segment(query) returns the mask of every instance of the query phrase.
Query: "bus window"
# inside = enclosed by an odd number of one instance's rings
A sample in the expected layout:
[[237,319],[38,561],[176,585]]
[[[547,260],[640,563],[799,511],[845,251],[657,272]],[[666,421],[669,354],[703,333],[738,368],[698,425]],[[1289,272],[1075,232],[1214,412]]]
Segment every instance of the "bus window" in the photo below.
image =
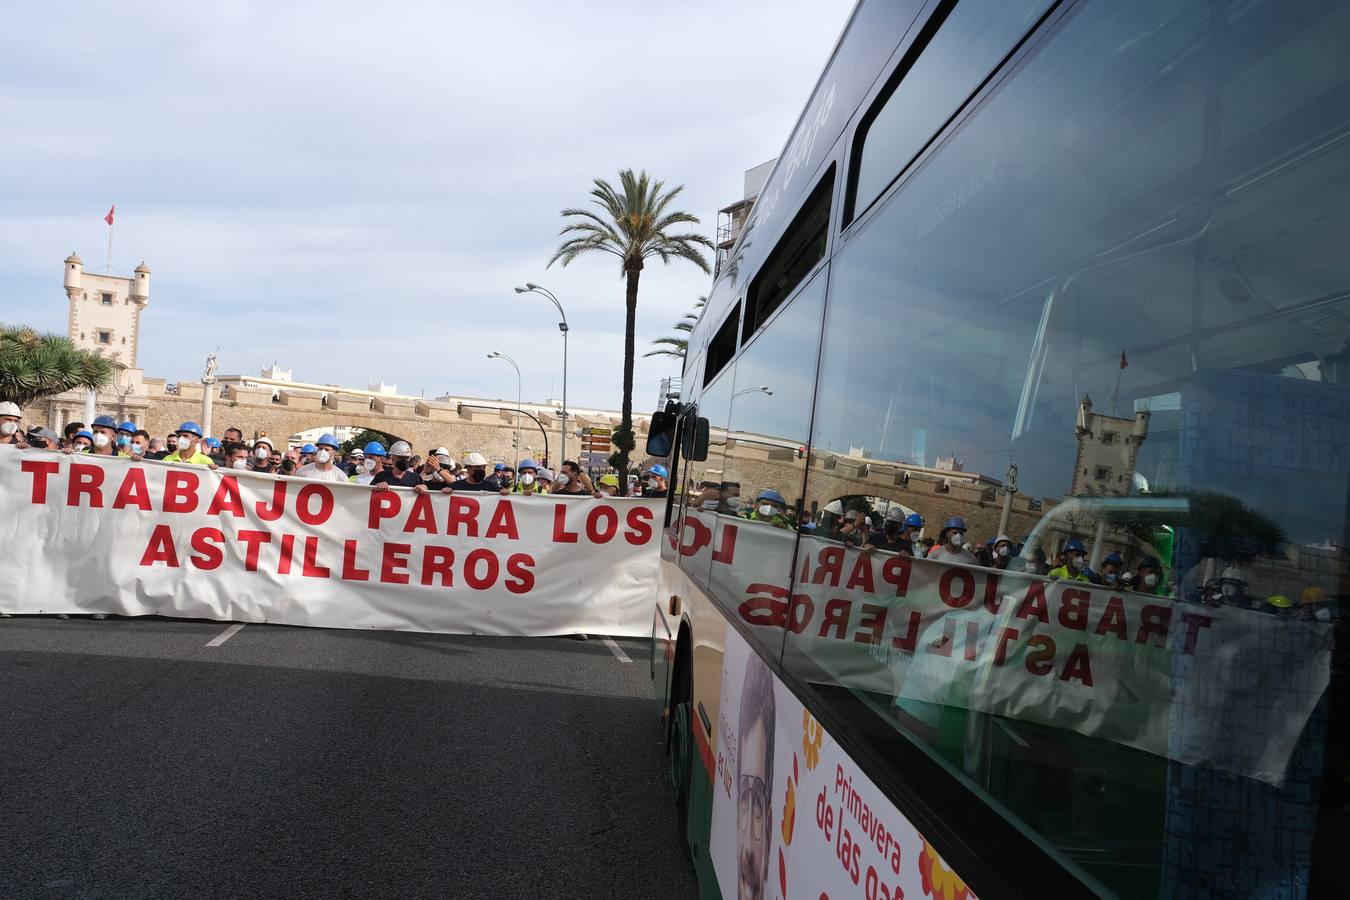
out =
[[[791,592],[814,616],[789,629],[783,661],[882,761],[919,747],[972,793],[929,797],[932,804],[993,803],[1096,888],[1123,896],[1251,896],[1267,885],[1315,882],[1315,835],[1340,813],[1342,772],[1331,763],[1333,657],[1350,568],[1350,213],[1349,3],[1088,1],[1074,7],[893,192],[833,257],[805,497],[810,505],[854,497],[881,498],[921,514],[937,547],[923,560],[803,536]],[[1001,541],[1015,549],[1010,563],[992,551]]]
[[[711,539],[716,516],[716,500],[709,492],[709,486],[719,485],[722,479],[722,468],[727,439],[727,416],[736,368],[734,364],[725,369],[699,397],[696,408],[684,417],[683,429],[691,438],[685,442],[692,449],[697,433],[706,430],[707,450],[702,459],[693,456],[687,457],[680,483],[683,510],[681,533],[681,566],[699,585],[706,587],[712,550]],[[704,508],[704,502],[712,500],[711,508]]]
[[746,299],[746,314],[740,341],[744,345],[798,287],[824,257],[827,247],[835,168],[831,166],[807,199],[750,284]]
[[911,66],[904,65],[892,76],[893,86],[879,98],[859,127],[855,142],[853,191],[846,211],[849,220],[866,209],[915,157],[937,131],[1033,25],[1049,5],[1049,0],[1007,0],[996,4],[958,3],[928,44],[910,51],[922,53]]
[[[712,595],[730,606],[729,614],[736,615],[748,584],[785,592],[789,584],[797,529],[815,529],[814,509],[801,503],[806,464],[805,459],[827,272],[822,269],[768,324],[738,358],[723,462],[713,546],[723,551],[713,559],[710,578]],[[771,639],[775,652],[780,634]]]

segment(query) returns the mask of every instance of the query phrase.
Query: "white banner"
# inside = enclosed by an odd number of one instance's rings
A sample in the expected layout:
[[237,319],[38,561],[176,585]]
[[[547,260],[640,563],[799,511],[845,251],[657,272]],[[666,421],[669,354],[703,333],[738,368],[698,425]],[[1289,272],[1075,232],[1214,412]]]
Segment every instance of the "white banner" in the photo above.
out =
[[907,897],[976,900],[962,879],[844,752],[734,629],[728,628],[717,734],[717,773],[715,777],[710,853],[722,896],[753,900],[829,897],[833,900],[900,900]]
[[102,613],[167,616],[326,627],[533,636],[580,633],[649,636],[656,589],[658,517],[661,501],[503,496],[496,493],[420,493],[188,466],[0,447],[0,547],[4,547],[6,588],[0,610],[13,613]]
[[784,640],[844,687],[884,696],[920,720],[951,706],[1072,730],[1194,765],[1207,765],[1279,785],[1302,731],[1329,682],[1333,626],[1233,608],[1216,608],[1075,582],[860,550],[812,536],[800,537],[795,574],[789,570],[796,534],[761,523],[687,510],[679,553],[692,558],[693,571],[707,571],[713,595],[774,648]]

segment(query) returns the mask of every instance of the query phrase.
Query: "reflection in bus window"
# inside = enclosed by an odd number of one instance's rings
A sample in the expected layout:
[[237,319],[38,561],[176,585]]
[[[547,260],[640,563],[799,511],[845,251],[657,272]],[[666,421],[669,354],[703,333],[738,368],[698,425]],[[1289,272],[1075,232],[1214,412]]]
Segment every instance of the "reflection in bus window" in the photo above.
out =
[[[714,565],[710,584],[714,595],[738,605],[747,583],[787,587],[790,582],[795,533],[799,526],[815,522],[812,508],[801,504],[806,464],[805,449],[809,428],[827,273],[823,269],[769,322],[737,359],[721,478],[740,498],[735,511],[726,506],[718,517],[713,547],[735,547],[735,566]],[[744,540],[750,532],[759,532],[759,540]]]
[[[1342,51],[1350,40],[1350,3],[1084,2],[880,206],[833,258],[804,504],[816,511],[849,497],[879,497],[922,515],[931,535],[960,518],[975,566],[858,547],[820,531],[801,537],[792,593],[815,617],[788,622],[784,665],[842,711],[864,706],[1038,835],[1081,875],[1122,896],[1303,896],[1314,854],[1313,837],[1344,772],[1327,768],[1331,659],[1350,562],[1350,256],[1343,251],[1350,232],[1350,75]],[[1000,544],[1016,550],[1003,566],[994,565]]]

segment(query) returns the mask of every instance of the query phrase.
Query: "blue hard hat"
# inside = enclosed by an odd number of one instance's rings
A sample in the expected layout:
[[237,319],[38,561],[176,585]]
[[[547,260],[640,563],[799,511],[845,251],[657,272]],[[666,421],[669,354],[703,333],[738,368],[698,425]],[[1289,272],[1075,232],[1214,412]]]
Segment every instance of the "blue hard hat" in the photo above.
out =
[[124,431],[133,434],[138,430],[136,425],[130,421],[125,421],[116,430],[120,432]]
[[221,448],[221,442],[217,439],[213,437],[209,437],[205,439],[204,443],[208,448],[217,449]]
[[669,471],[663,464],[654,464],[647,469],[648,473],[656,475],[662,478],[669,478]]
[[335,449],[340,448],[340,444],[335,437],[335,436],[330,433],[325,433],[317,440],[317,446],[326,446]]
[[1141,561],[1139,565],[1141,567],[1146,567],[1161,571],[1162,567],[1160,560],[1155,556],[1146,556]]
[[953,517],[947,521],[943,528],[944,531],[951,530],[959,530],[963,532],[967,531],[967,526],[963,519],[959,517]]
[[904,525],[911,528],[920,528],[924,527],[924,520],[920,514],[916,513],[910,513],[904,520]]
[[93,434],[87,430],[81,430],[76,433],[75,438],[79,438],[82,437],[86,438],[92,442],[93,438]]
[[365,455],[369,456],[386,457],[387,453],[385,447],[378,442],[372,441],[365,446],[363,451]]
[[518,468],[522,471],[526,469],[533,469],[537,472],[539,468],[538,463],[532,459],[528,458],[521,461]]
[[93,420],[92,427],[105,427],[115,429],[117,428],[117,423],[114,417],[109,415],[100,415]]
[[771,489],[765,489],[758,494],[757,500],[770,500],[784,506],[788,505],[785,499],[778,491]]
[[1111,552],[1103,561],[1103,563],[1113,563],[1117,565],[1123,565],[1123,559],[1118,552]]
[[316,446],[312,443],[305,443],[301,448],[301,453],[306,454],[314,454],[317,450]]
[[986,546],[991,547],[995,544],[996,538],[992,537],[986,540]]
[[184,432],[192,434],[199,438],[203,437],[203,432],[200,426],[196,423],[192,421],[185,421],[176,431],[180,433]]
[[494,471],[504,471],[506,468],[505,464],[501,463],[494,464]]
[[1069,540],[1064,547],[1064,552],[1086,552],[1083,543],[1078,539],[1074,538]]

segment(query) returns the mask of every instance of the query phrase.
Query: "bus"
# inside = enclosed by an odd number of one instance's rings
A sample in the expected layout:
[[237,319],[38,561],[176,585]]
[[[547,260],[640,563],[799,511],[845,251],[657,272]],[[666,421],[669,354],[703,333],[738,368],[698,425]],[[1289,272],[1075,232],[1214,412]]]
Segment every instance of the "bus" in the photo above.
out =
[[1350,582],[1350,2],[1270,0],[860,0],[844,28],[689,337],[681,398],[654,415],[646,452],[670,469],[650,664],[680,823],[704,897],[894,900],[1012,896],[1156,898],[1345,896],[1350,881],[1337,859],[1349,834],[1345,604]]

